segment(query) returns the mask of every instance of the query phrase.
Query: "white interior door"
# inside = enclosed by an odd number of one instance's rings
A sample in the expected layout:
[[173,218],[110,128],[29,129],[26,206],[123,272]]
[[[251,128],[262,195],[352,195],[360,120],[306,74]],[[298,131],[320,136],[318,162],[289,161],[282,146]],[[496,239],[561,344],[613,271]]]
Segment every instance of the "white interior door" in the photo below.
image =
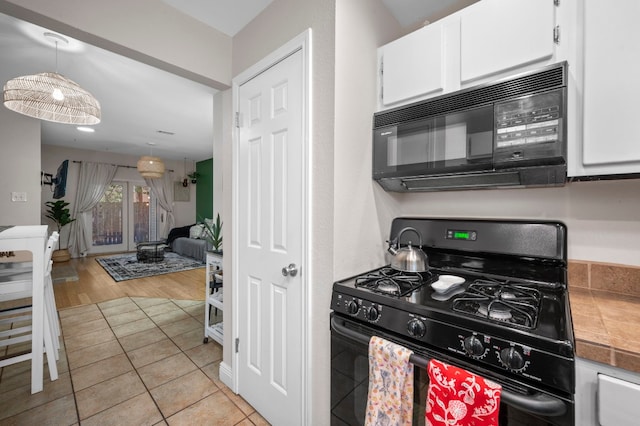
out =
[[[299,50],[239,86],[237,102],[239,113],[238,131],[236,212],[237,228],[237,260],[237,334],[239,341],[237,358],[237,387],[239,394],[273,425],[303,425],[304,383],[304,329],[306,310],[304,300],[305,270],[304,260],[305,192],[305,151],[304,59],[303,52]],[[290,271],[283,275],[283,268],[290,266]]]

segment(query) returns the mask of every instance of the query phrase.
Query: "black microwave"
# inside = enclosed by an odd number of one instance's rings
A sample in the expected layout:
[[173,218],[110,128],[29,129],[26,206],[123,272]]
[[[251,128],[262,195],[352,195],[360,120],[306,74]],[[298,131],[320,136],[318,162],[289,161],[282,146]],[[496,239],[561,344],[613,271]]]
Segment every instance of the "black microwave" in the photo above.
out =
[[567,172],[566,159],[567,151],[566,132],[567,63],[563,62],[534,71],[374,114],[373,137],[373,177],[385,190],[397,192],[565,185]]

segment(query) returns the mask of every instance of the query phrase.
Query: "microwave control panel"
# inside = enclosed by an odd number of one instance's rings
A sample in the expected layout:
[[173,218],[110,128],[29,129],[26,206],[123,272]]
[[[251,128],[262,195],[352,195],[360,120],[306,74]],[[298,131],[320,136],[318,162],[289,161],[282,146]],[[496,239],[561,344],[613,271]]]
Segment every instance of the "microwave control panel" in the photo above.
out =
[[508,148],[525,148],[532,145],[545,143],[558,142],[562,137],[562,92],[557,91],[539,94],[500,103],[495,105],[495,146],[497,150]]

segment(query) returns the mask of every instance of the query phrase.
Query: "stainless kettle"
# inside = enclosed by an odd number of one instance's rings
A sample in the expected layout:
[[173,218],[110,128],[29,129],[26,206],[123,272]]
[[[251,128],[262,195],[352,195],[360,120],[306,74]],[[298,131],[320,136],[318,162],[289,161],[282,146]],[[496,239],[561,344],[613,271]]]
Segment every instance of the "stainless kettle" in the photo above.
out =
[[[389,244],[388,250],[393,256],[391,263],[391,267],[394,269],[405,272],[426,272],[429,268],[427,254],[421,249],[422,243],[422,239],[420,233],[414,228],[410,227],[406,227],[399,232],[396,238],[392,241],[387,241]],[[413,231],[419,236],[419,243],[418,247],[413,247],[411,241],[409,241],[407,247],[398,248],[400,238],[406,231]]]

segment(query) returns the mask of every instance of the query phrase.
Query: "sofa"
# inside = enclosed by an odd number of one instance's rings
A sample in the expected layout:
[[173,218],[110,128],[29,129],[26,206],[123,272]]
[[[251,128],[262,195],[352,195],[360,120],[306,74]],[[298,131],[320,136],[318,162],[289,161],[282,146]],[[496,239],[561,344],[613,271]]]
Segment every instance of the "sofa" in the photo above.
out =
[[188,226],[173,228],[169,233],[167,239],[167,243],[170,247],[172,251],[180,255],[193,258],[202,262],[206,262],[206,252],[212,248],[212,245],[202,238],[202,232],[201,225],[194,224]]

